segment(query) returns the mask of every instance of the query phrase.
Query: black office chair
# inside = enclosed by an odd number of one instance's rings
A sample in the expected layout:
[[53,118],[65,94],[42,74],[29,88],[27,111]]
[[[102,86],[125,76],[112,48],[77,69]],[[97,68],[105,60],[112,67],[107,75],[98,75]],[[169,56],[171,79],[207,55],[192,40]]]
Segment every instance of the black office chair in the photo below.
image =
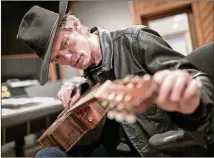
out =
[[198,69],[203,72],[207,73],[211,78],[213,83],[214,83],[214,52],[214,42],[207,44],[197,49],[196,49],[191,53],[187,56],[188,60]]
[[[160,150],[167,150],[179,148],[182,148],[195,145],[206,145],[208,148],[207,153],[208,151],[208,156],[214,156],[214,132],[209,134],[205,136],[198,132],[194,132],[195,136],[190,135],[191,132],[180,129],[181,130],[175,131],[169,131],[161,134],[157,134],[153,136],[149,139],[149,143],[151,146]],[[198,69],[203,72],[204,72],[210,76],[213,83],[214,85],[214,42],[213,42],[194,50],[192,53],[187,56],[188,60]]]

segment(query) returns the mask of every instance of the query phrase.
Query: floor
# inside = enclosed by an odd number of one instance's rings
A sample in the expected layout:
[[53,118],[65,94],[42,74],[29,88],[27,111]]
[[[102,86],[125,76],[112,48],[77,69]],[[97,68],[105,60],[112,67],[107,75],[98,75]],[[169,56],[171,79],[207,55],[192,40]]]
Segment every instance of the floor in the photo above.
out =
[[[34,135],[29,135],[25,137],[25,144],[26,142],[25,149],[25,157],[34,157],[36,154],[41,148],[41,146],[37,144],[36,140],[36,136]],[[1,156],[4,157],[15,157],[15,153],[13,149],[15,145],[15,143],[13,142],[12,142],[2,145],[1,150]]]

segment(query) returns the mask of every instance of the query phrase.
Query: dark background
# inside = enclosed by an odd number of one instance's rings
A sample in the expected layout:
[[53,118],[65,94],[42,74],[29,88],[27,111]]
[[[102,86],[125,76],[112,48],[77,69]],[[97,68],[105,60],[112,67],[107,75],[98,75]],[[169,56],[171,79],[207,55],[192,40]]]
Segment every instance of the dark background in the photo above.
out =
[[[16,34],[17,36],[19,26],[23,17],[29,9],[35,5],[37,5],[46,9],[56,12],[58,12],[59,5],[59,1],[1,1],[1,43],[1,54],[2,56],[6,55],[21,54],[31,54],[34,52],[26,45],[25,45],[23,41],[16,39]],[[4,82],[8,79],[10,79],[17,78],[21,80],[26,79],[39,79],[39,74],[41,66],[42,61],[38,58],[27,58],[14,59],[10,58],[8,59],[1,59],[2,61],[2,69],[1,73],[2,72],[1,76],[2,82]]]
[[59,2],[57,1],[11,1],[2,1],[1,4],[1,20],[2,18],[1,25],[1,37],[2,41],[1,46],[2,50],[1,51],[2,55],[19,54],[23,54],[32,53],[32,51],[21,41],[16,39],[16,34],[17,36],[19,26],[23,17],[25,14],[32,6],[37,5],[46,9],[53,10],[51,11],[58,12],[58,10]]

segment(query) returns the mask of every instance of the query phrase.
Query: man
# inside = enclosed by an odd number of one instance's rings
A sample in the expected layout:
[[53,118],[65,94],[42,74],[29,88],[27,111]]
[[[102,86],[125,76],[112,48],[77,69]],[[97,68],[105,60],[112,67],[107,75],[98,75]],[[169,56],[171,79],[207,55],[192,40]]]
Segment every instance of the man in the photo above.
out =
[[[163,152],[153,148],[148,143],[148,139],[155,134],[162,133],[180,128],[191,131],[201,131],[203,134],[209,132],[213,123],[212,109],[214,104],[213,97],[214,89],[209,77],[205,74],[195,69],[184,56],[172,50],[170,46],[162,39],[158,33],[144,26],[135,26],[111,32],[95,27],[89,31],[86,27],[82,26],[79,20],[75,17],[68,14],[60,21],[57,13],[35,6],[26,13],[21,22],[18,34],[18,38],[22,40],[36,52],[39,57],[43,59],[40,82],[43,85],[48,81],[48,67],[50,62],[63,65],[69,65],[72,67],[84,70],[85,76],[92,80],[93,83],[102,82],[108,80],[121,79],[128,75],[137,75],[142,76],[146,74],[154,75],[154,80],[160,84],[160,90],[156,100],[152,101],[157,105],[149,106],[147,112],[142,105],[138,109],[137,123],[131,124],[120,124],[114,121],[107,119],[101,135],[98,139],[97,143],[86,146],[75,146],[71,151],[66,153],[58,148],[49,148],[41,150],[37,155],[38,157],[79,156],[189,156],[183,154],[180,149]],[[74,88],[74,85],[64,85],[59,92],[58,96],[65,106],[72,105],[80,96],[78,90],[71,99],[70,97],[71,93]],[[203,147],[198,146],[198,149],[203,149]]]

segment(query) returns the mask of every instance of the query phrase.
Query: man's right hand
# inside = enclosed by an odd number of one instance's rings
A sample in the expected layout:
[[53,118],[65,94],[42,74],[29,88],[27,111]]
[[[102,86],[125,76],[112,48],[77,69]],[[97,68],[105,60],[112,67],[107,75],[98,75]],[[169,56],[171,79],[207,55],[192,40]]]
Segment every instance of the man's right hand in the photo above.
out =
[[72,83],[66,83],[63,85],[62,86],[57,95],[59,99],[62,103],[64,107],[71,106],[80,98],[80,91],[77,89],[76,93],[72,96],[71,95],[74,89],[75,89],[75,85]]

